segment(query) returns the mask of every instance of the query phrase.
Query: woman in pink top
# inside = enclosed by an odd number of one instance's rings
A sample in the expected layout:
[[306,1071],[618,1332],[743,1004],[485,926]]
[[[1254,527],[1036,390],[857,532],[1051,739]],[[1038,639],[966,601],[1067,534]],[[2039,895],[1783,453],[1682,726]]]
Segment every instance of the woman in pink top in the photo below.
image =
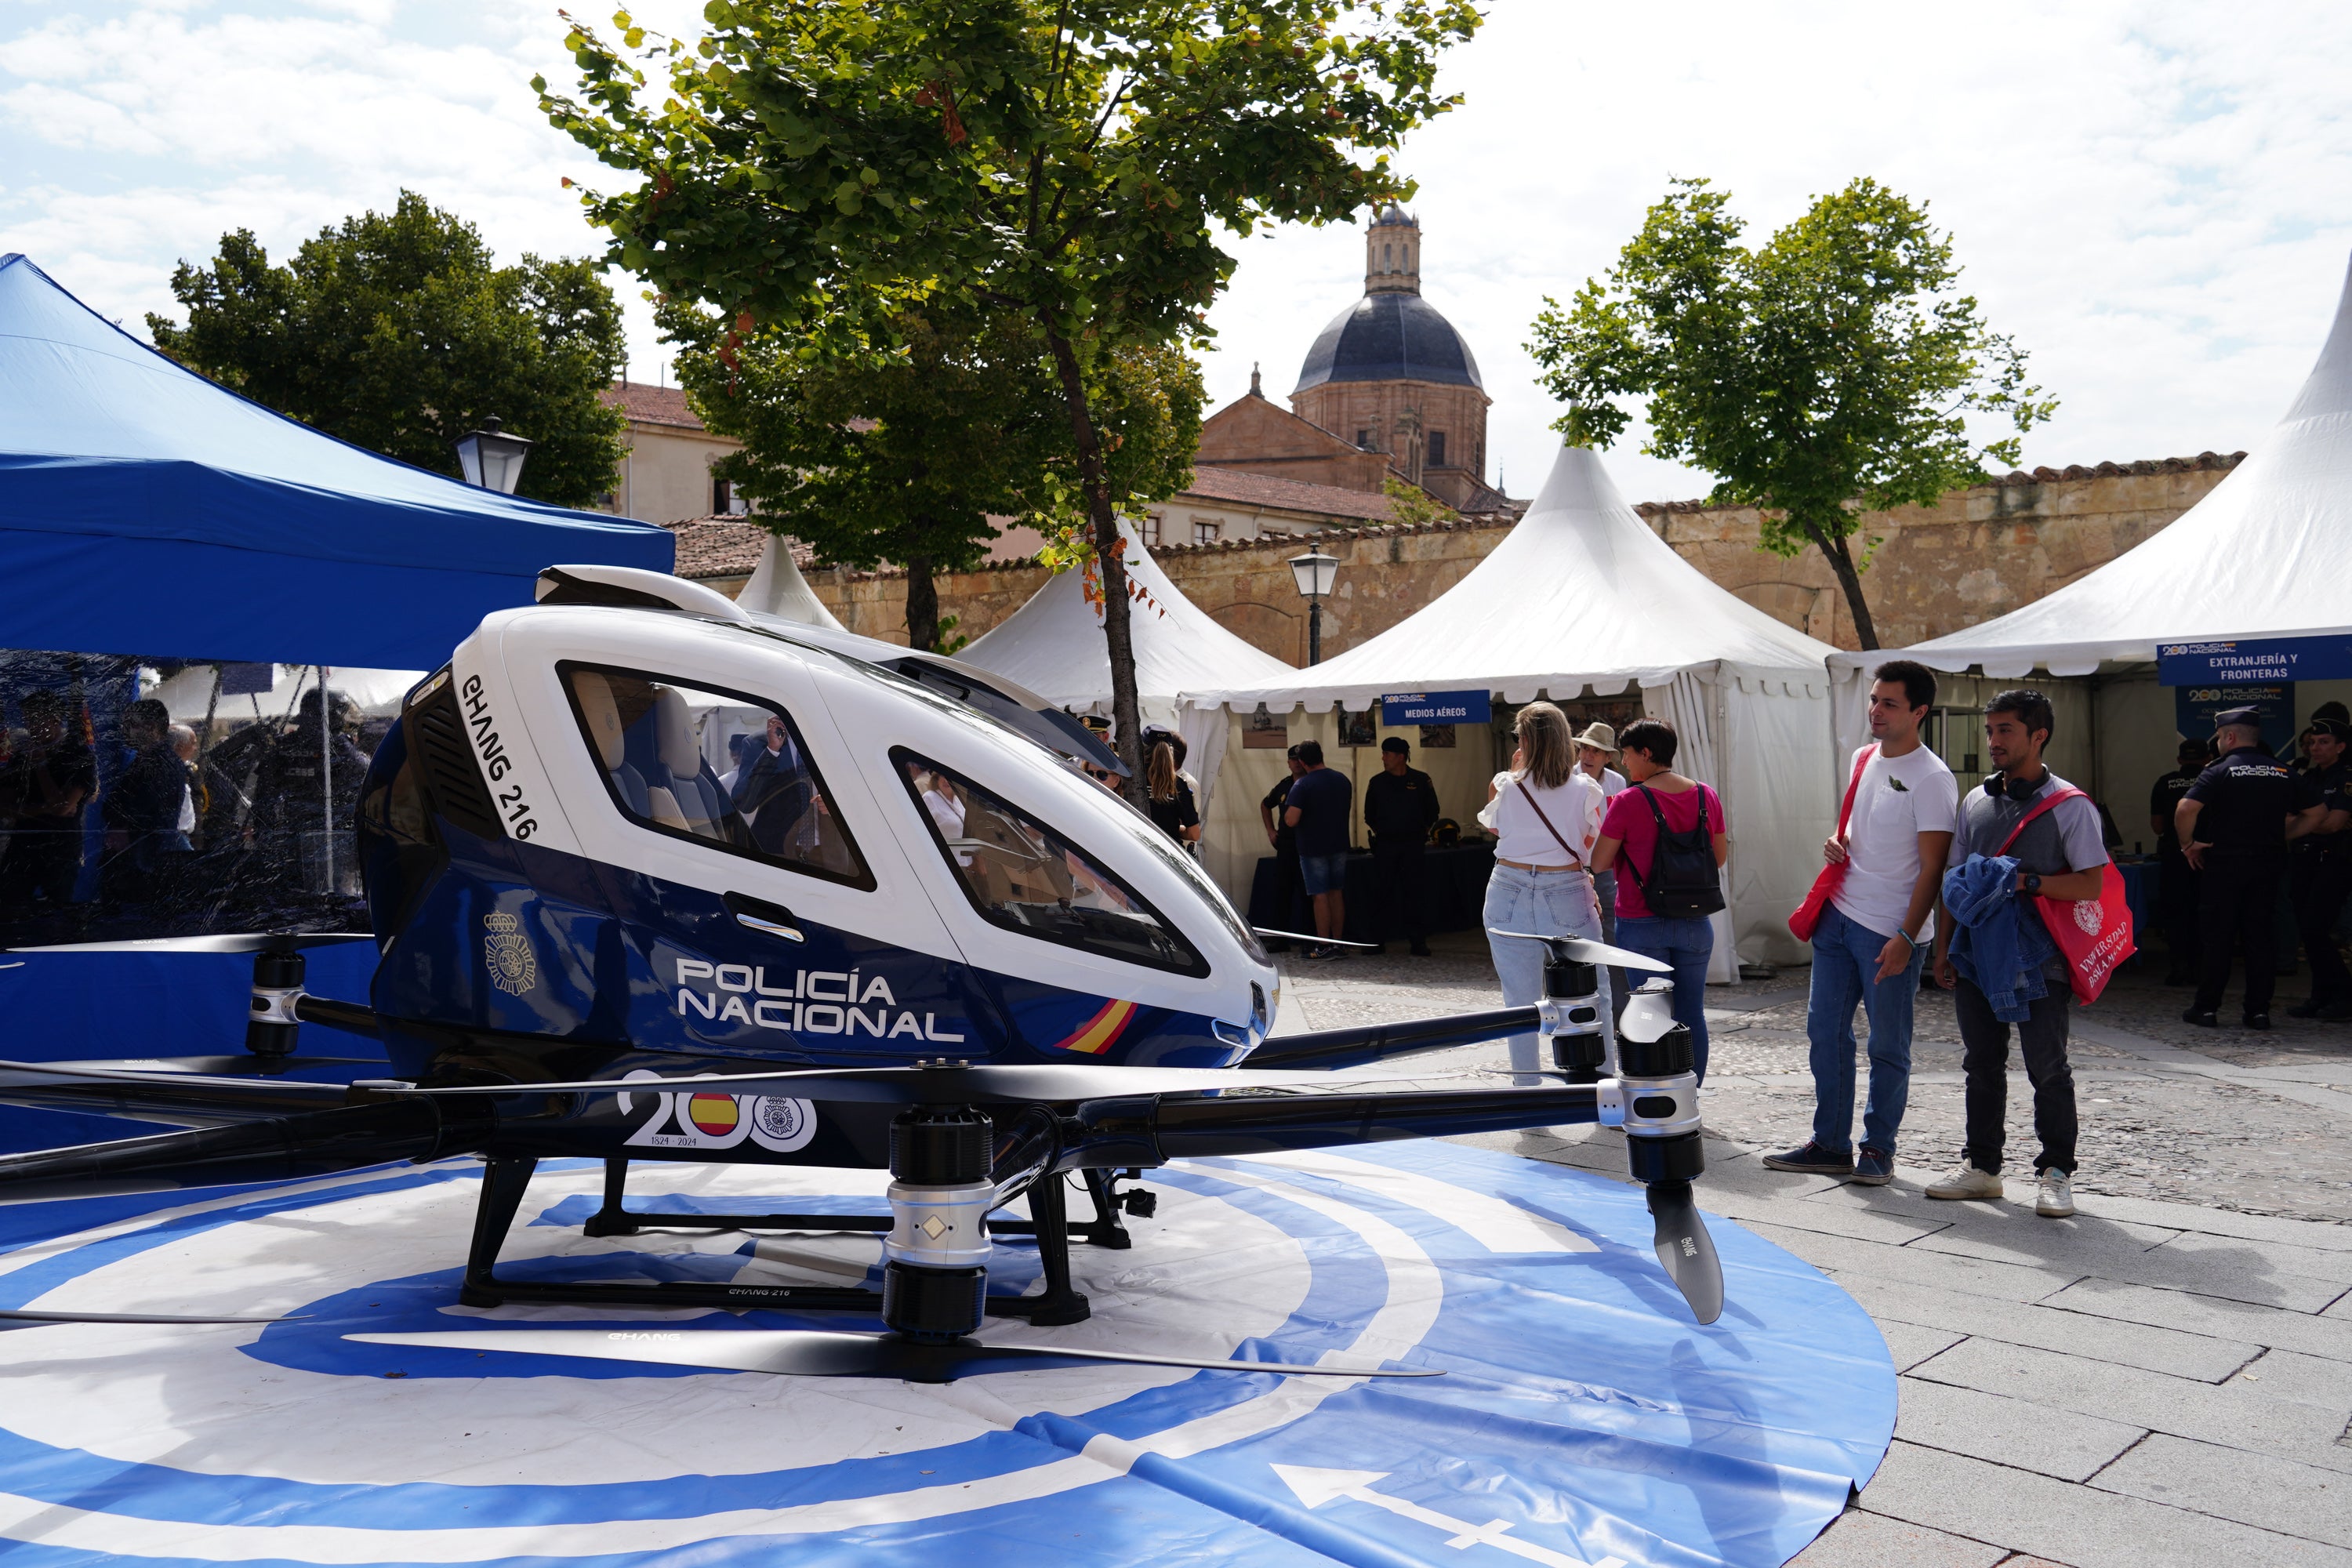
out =
[[1669,723],[1646,718],[1627,728],[1619,742],[1629,787],[1610,799],[1591,858],[1594,870],[1609,870],[1622,860],[1626,874],[1615,877],[1616,945],[1672,965],[1675,1017],[1690,1031],[1696,1077],[1705,1080],[1708,1044],[1704,1016],[1704,987],[1712,948],[1713,930],[1707,918],[1664,918],[1652,913],[1642,891],[1656,849],[1660,816],[1669,832],[1685,833],[1697,826],[1703,808],[1718,868],[1728,856],[1723,805],[1712,788],[1672,771],[1678,738]]

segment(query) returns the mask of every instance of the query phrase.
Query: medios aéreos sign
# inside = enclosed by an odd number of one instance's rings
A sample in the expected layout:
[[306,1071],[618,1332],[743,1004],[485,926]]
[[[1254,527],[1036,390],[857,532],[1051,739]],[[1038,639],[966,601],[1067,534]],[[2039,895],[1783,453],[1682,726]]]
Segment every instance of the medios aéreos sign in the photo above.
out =
[[1390,726],[1436,725],[1491,722],[1490,695],[1486,689],[1382,695],[1381,700],[1381,723]]

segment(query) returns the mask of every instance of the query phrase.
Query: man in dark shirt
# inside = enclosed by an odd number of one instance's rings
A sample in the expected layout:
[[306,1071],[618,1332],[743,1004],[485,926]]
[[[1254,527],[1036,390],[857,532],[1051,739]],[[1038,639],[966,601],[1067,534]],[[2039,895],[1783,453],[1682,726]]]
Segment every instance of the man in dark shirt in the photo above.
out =
[[170,746],[168,710],[160,700],[145,699],[131,702],[122,711],[120,734],[130,756],[121,773],[111,782],[100,804],[107,830],[102,889],[110,901],[130,907],[152,903],[179,892],[179,875],[189,858],[191,846],[180,825],[191,794],[188,770]]
[[[1283,821],[1291,787],[1306,771],[1297,745],[1290,746],[1286,754],[1287,771],[1260,801],[1261,818],[1276,858],[1275,886],[1267,919],[1273,930],[1297,931],[1312,916],[1300,911],[1304,894],[1295,829]],[[1274,945],[1274,951],[1287,951],[1287,942]]]
[[2199,872],[2183,858],[2175,827],[2177,806],[2210,761],[2206,742],[2189,738],[2181,742],[2177,753],[2178,767],[2158,778],[2151,789],[2148,821],[2155,833],[2159,867],[2158,894],[2160,916],[2168,952],[2166,985],[2195,984],[2199,965]]
[[2289,889],[2296,927],[2312,969],[2312,985],[2308,1000],[2287,1009],[2290,1016],[2339,1021],[2352,1019],[2352,975],[2335,942],[2336,925],[2352,885],[2352,757],[2347,757],[2352,726],[2331,717],[2315,720],[2305,740],[2309,765],[2297,775],[2294,818],[2285,830],[2290,842]]
[[[1349,777],[1325,766],[1320,742],[1307,740],[1297,746],[1305,772],[1290,787],[1283,820],[1296,829],[1303,884],[1313,903],[1317,936],[1327,939],[1343,939],[1345,932],[1343,889],[1346,859],[1349,846],[1353,793]],[[1334,960],[1345,957],[1345,949],[1328,945],[1311,956]]]
[[1382,772],[1367,783],[1362,810],[1374,858],[1374,878],[1382,912],[1376,932],[1383,945],[1402,928],[1413,954],[1426,957],[1428,920],[1423,854],[1430,830],[1441,815],[1430,775],[1409,765],[1410,745],[1403,738],[1392,736],[1381,742]]
[[46,900],[50,915],[61,914],[71,902],[83,868],[83,812],[99,789],[93,748],[69,734],[70,706],[54,691],[34,690],[22,700],[26,742],[0,765],[0,822],[9,828],[0,842],[0,925],[36,915],[36,900]]
[[791,859],[805,858],[816,826],[809,815],[824,806],[800,748],[782,718],[771,713],[767,718],[765,735],[738,771],[730,796],[736,810],[751,819],[750,832],[755,847],[772,856]]
[[2243,707],[2217,715],[2215,739],[2221,754],[2186,793],[2176,812],[2176,830],[2186,859],[2201,872],[2200,937],[2202,966],[2195,999],[2183,1019],[2200,1026],[2215,1027],[2234,952],[2242,938],[2247,972],[2242,1016],[2247,1028],[2267,1031],[2275,973],[2274,912],[2285,864],[2285,829],[2294,806],[2295,781],[2287,767],[2261,747],[2258,711]]

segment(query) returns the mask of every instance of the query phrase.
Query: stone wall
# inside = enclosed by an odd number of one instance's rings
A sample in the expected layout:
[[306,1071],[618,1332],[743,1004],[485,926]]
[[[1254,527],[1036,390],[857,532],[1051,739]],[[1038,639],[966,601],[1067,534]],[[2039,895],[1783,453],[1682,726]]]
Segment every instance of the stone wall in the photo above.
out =
[[[2016,473],[1948,496],[1938,506],[1871,514],[1863,531],[1882,540],[1864,580],[1884,647],[1923,641],[2008,612],[2063,585],[2149,537],[2208,493],[2244,455],[2201,457]],[[1336,593],[1324,608],[1323,649],[1326,658],[1358,645],[1418,610],[1468,573],[1502,538],[1508,525],[1466,521],[1409,530],[1384,528],[1319,532],[1313,542],[1340,559]],[[1679,501],[1637,508],[1679,553],[1725,587],[1788,624],[1844,648],[1859,646],[1842,595],[1817,551],[1789,561],[1756,550],[1758,513]],[[1244,640],[1294,665],[1307,660],[1307,616],[1286,562],[1303,546],[1299,538],[1270,536],[1213,544],[1163,546],[1154,557],[1182,592]],[[958,616],[957,635],[975,637],[1003,621],[1046,580],[1043,567],[1010,561],[940,579],[941,613]],[[853,631],[904,641],[904,582],[899,574],[818,569],[806,573],[813,588]]]

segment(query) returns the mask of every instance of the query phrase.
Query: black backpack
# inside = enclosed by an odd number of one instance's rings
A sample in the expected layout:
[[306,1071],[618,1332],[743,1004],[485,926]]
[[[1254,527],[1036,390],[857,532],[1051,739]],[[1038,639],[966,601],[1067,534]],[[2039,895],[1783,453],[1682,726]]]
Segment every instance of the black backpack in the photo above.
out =
[[1697,819],[1693,829],[1680,832],[1669,830],[1654,793],[1645,785],[1635,786],[1645,798],[1656,826],[1656,843],[1652,862],[1640,877],[1643,898],[1652,914],[1664,918],[1694,918],[1708,916],[1726,908],[1703,787],[1699,790]]

